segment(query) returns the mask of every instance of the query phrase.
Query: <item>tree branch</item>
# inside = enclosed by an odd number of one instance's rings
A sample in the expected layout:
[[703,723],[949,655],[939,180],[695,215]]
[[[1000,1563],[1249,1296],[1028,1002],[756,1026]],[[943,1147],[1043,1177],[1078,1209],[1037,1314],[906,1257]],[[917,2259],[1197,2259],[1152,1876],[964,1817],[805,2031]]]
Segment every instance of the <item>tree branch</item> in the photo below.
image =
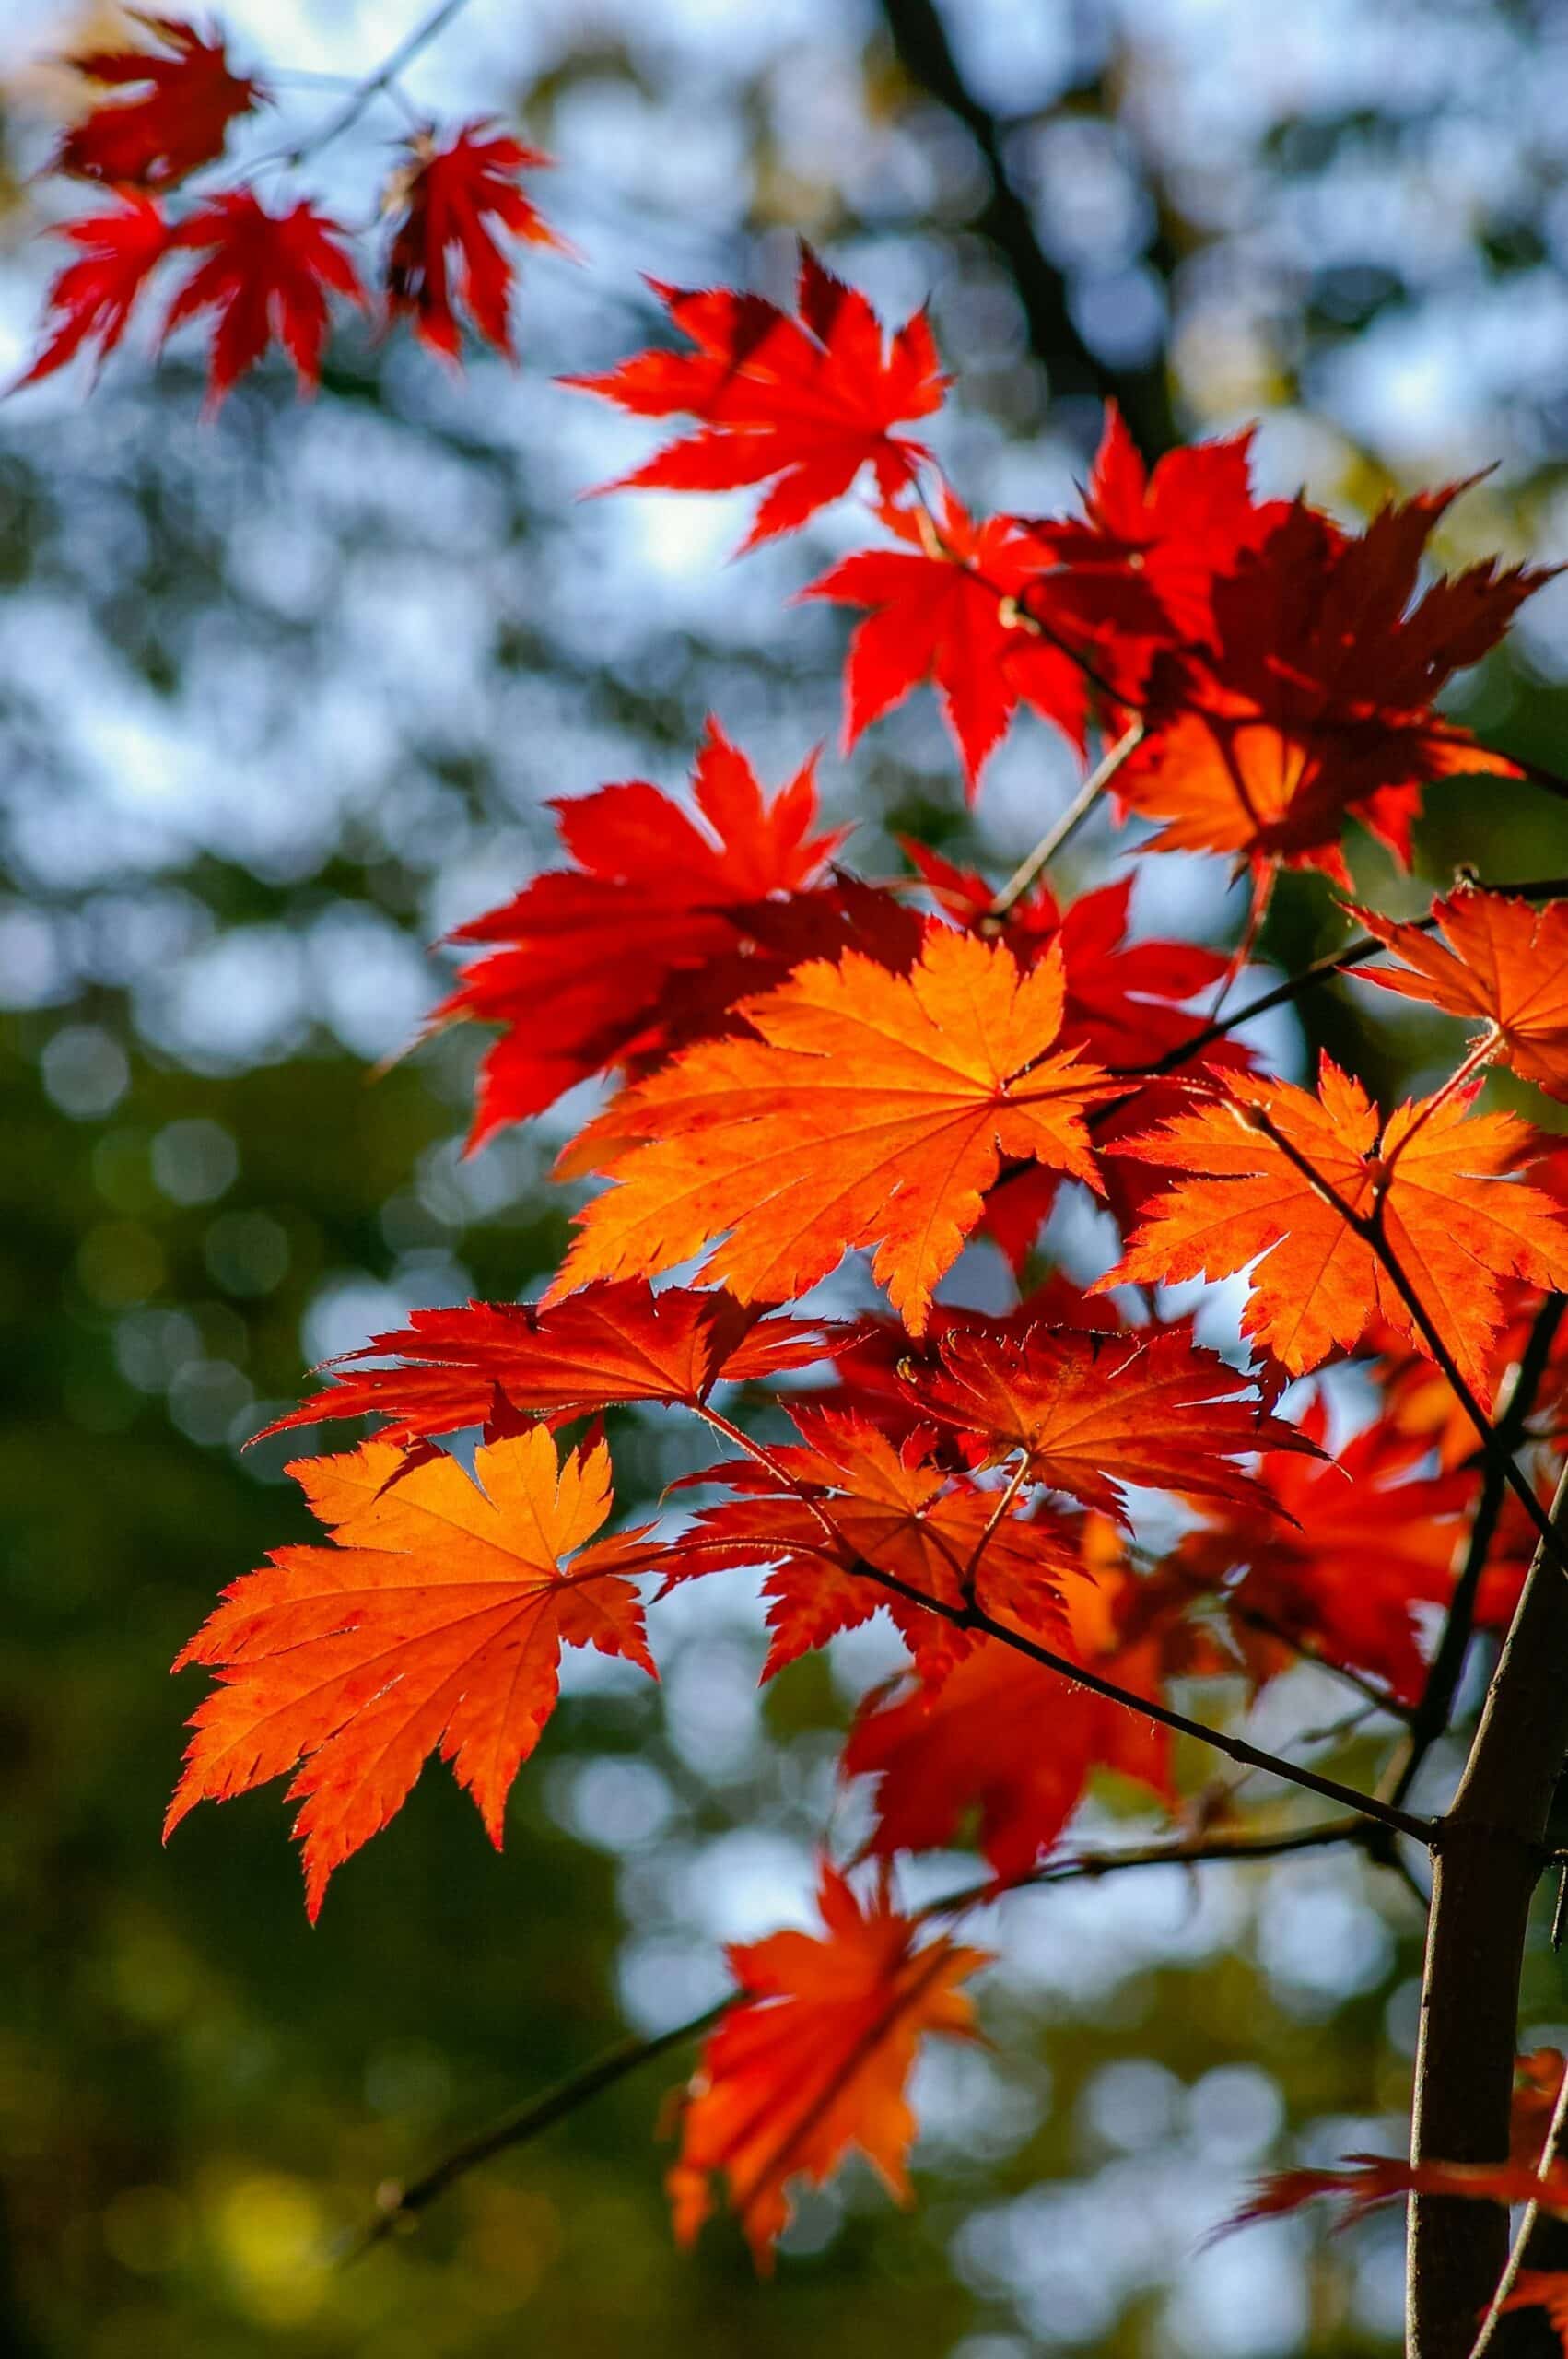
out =
[[[1530,1901],[1541,1869],[1548,1814],[1568,1743],[1568,1585],[1541,1542],[1489,1690],[1481,1721],[1437,1851],[1416,2063],[1410,2160],[1496,2164],[1508,2155],[1519,1980]],[[1491,2300],[1508,2259],[1508,2218],[1502,2205],[1417,2195],[1410,2207],[1408,2250],[1409,2359],[1469,2359],[1478,2317]],[[1555,1532],[1568,1503],[1567,1473],[1550,1511]]]
[[[391,2183],[377,2195],[378,2213],[338,2255],[345,2267],[395,2233],[412,2228],[418,2215],[458,2180],[498,2154],[526,2144],[637,2069],[706,2032],[736,2003],[731,1995],[661,2034],[623,2041],[451,2152],[421,2177],[404,2187]],[[1105,1876],[1144,1867],[1259,1860],[1346,1842],[1364,1841],[1371,1831],[1361,1820],[1347,1818],[1275,1834],[1220,1836],[1174,1844],[1155,1844],[1112,1853],[1087,1853],[1049,1863],[1002,1884],[992,1879],[963,1888],[914,1910],[913,1921],[923,1924],[1006,1897],[1014,1891]]]
[[1031,349],[1044,365],[1054,394],[1088,394],[1118,402],[1145,451],[1153,458],[1171,449],[1177,440],[1162,355],[1137,369],[1117,370],[1100,358],[1084,339],[1072,318],[1065,277],[1046,255],[1036,232],[1028,205],[1010,174],[1003,149],[1003,126],[966,87],[960,74],[936,0],[883,0],[883,14],[898,60],[907,76],[962,123],[977,144],[990,184],[989,196],[973,225],[997,253],[1012,277],[1024,317]]

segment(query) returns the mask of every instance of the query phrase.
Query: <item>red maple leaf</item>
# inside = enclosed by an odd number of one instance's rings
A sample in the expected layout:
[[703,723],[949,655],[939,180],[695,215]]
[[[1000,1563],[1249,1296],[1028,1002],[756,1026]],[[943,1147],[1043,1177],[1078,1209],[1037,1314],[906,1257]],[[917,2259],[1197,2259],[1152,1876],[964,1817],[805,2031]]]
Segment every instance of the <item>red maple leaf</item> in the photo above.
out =
[[[1288,513],[1288,502],[1255,500],[1250,483],[1251,429],[1231,438],[1173,450],[1148,471],[1114,401],[1106,405],[1104,431],[1086,490],[1083,520],[1041,520],[1029,525],[1036,546],[1069,575],[1075,615],[1096,630],[1095,669],[1130,695],[1141,686],[1154,650],[1212,642],[1216,634],[1214,594],[1217,582],[1235,570],[1244,552],[1258,550]],[[1024,601],[1032,610],[1036,596],[1059,596],[1064,584],[1049,574]]]
[[285,215],[270,215],[248,189],[215,196],[173,232],[170,247],[207,250],[207,255],[176,294],[163,327],[164,339],[181,323],[210,310],[216,316],[211,342],[207,409],[215,410],[240,377],[259,360],[275,338],[288,352],[303,393],[319,385],[322,350],[330,323],[328,296],[334,293],[362,306],[366,298],[354,264],[340,243],[344,230],[303,199]]
[[726,290],[686,290],[650,281],[675,327],[697,347],[690,354],[649,349],[607,372],[563,381],[645,417],[687,415],[702,421],[699,431],[674,443],[603,489],[642,487],[709,492],[770,483],[743,547],[799,529],[818,510],[848,492],[865,465],[872,468],[883,497],[890,499],[912,480],[927,449],[892,431],[895,424],[936,412],[945,390],[927,315],[919,311],[888,340],[865,298],[833,276],[802,241],[795,318],[759,296]]
[[433,129],[417,133],[408,144],[408,161],[392,183],[391,200],[400,211],[387,262],[389,313],[411,317],[418,339],[448,358],[457,359],[462,333],[453,304],[464,305],[478,334],[509,358],[515,358],[509,317],[512,264],[488,226],[492,221],[519,240],[563,252],[571,251],[516,183],[521,172],[548,167],[551,158],[507,135],[479,136],[493,126],[483,117],[462,125],[439,147]]
[[330,1873],[393,1816],[437,1747],[474,1798],[498,1848],[507,1792],[555,1707],[561,1647],[590,1646],[653,1672],[632,1576],[650,1561],[639,1531],[594,1541],[610,1508],[609,1457],[602,1443],[557,1462],[554,1439],[540,1426],[479,1449],[473,1481],[453,1459],[437,1452],[413,1463],[380,1440],[349,1454],[290,1466],[335,1545],[284,1547],[262,1569],[240,1578],[175,1662],[216,1665],[220,1682],[193,1716],[194,1737],[166,1823],[166,1836],[201,1799],[226,1800],[297,1767],[288,1798],[302,1803],[294,1830],[305,1839],[308,1913],[316,1917]]
[[[589,1286],[545,1311],[530,1305],[470,1302],[466,1307],[415,1310],[405,1328],[378,1335],[333,1365],[331,1383],[264,1429],[267,1434],[330,1418],[373,1414],[388,1419],[378,1438],[402,1444],[484,1423],[498,1391],[511,1409],[556,1419],[639,1400],[699,1404],[716,1383],[763,1379],[817,1360],[833,1347],[832,1324],[769,1316],[722,1293],[673,1287],[656,1295],[645,1280]],[[358,1367],[356,1362],[392,1359],[389,1367]]]
[[222,152],[229,123],[270,98],[261,81],[231,73],[223,39],[214,30],[206,40],[193,25],[178,18],[130,10],[131,19],[153,35],[162,51],[124,49],[83,53],[68,62],[88,80],[118,87],[123,96],[101,102],[63,136],[53,168],[76,177],[128,187],[165,190]]
[[701,1510],[668,1551],[671,1583],[737,1565],[777,1567],[764,1586],[771,1641],[764,1678],[885,1608],[925,1675],[936,1680],[972,1649],[974,1639],[919,1600],[958,1610],[971,1589],[987,1611],[1053,1643],[1063,1634],[1059,1584],[1079,1566],[1077,1533],[1067,1520],[1047,1510],[1034,1511],[946,1469],[934,1458],[931,1428],[915,1428],[897,1441],[861,1417],[827,1407],[792,1412],[801,1441],[770,1449],[767,1463],[736,1459],[682,1482],[723,1482],[737,1496]]
[[787,2188],[798,2177],[821,2186],[851,2147],[864,2154],[898,2201],[909,2201],[907,2159],[916,2126],[904,2089],[920,2044],[929,2034],[973,2037],[972,2006],[956,1987],[989,1959],[941,1936],[918,1947],[919,1922],[894,1910],[885,1884],[863,1906],[842,1876],[825,1864],[820,1887],[823,1936],[791,1930],[728,1952],[743,1995],[709,2038],[682,2107],[682,2149],[668,2178],[678,2241],[690,2244],[712,2208],[711,2180],[721,2176],[759,2270],[770,2267],[772,2246],[791,2214]]
[[859,552],[840,560],[800,594],[871,610],[853,633],[846,675],[845,750],[850,750],[864,730],[927,680],[934,686],[962,758],[971,799],[988,757],[1004,734],[1020,703],[1027,703],[1082,749],[1088,694],[1082,670],[1071,655],[1029,627],[1017,595],[1042,569],[1037,546],[1017,520],[1002,515],[977,524],[944,486],[938,513],[883,507],[883,521],[905,547]]
[[67,264],[58,274],[49,291],[44,322],[57,322],[42,350],[13,390],[38,381],[66,364],[83,346],[97,341],[99,367],[120,343],[133,309],[150,275],[169,252],[172,230],[157,201],[127,189],[119,194],[118,209],[58,226],[53,232],[81,249],[80,258]]
[[907,1396],[918,1412],[956,1427],[977,1447],[980,1464],[1023,1456],[1030,1478],[1116,1519],[1126,1520],[1125,1485],[1180,1491],[1225,1501],[1237,1511],[1257,1514],[1270,1500],[1259,1480],[1232,1462],[1264,1450],[1316,1454],[1317,1437],[1281,1422],[1266,1410],[1250,1377],[1194,1343],[1186,1325],[1112,1335],[1037,1324],[1001,1332],[951,1325],[940,1340],[936,1367],[911,1372]]
[[[987,1639],[936,1681],[909,1677],[872,1693],[861,1707],[843,1755],[844,1776],[876,1776],[875,1825],[867,1848],[879,1855],[946,1847],[974,1813],[977,1814],[977,1846],[1000,1881],[1024,1876],[1056,1842],[1080,1803],[1096,1767],[1118,1772],[1174,1803],[1168,1731],[1124,1706],[1095,1695],[998,1641]],[[1158,1695],[1159,1648],[1146,1637],[1129,1644],[1117,1630],[1118,1618],[1133,1595],[1109,1567],[1093,1575],[1080,1567],[1060,1579],[1070,1633],[1057,1649],[1134,1693]]]
[[[696,759],[692,790],[702,827],[652,784],[634,780],[554,804],[560,836],[579,867],[538,875],[509,902],[457,930],[455,942],[487,945],[487,954],[469,966],[435,1020],[470,1018],[504,1025],[505,1036],[486,1054],[470,1145],[552,1103],[563,1091],[607,1065],[654,1057],[677,1039],[720,1028],[723,1011],[796,963],[757,956],[768,897],[798,894],[823,875],[841,835],[814,831],[818,816],[813,763],[768,802],[746,759],[710,717]],[[675,988],[684,977],[697,990],[707,1022],[695,1022],[691,997]]]
[[[1225,1592],[1240,1651],[1258,1684],[1293,1665],[1294,1647],[1378,1678],[1400,1702],[1419,1697],[1427,1672],[1420,1607],[1445,1604],[1452,1592],[1455,1562],[1477,1485],[1469,1473],[1426,1474],[1424,1444],[1382,1418],[1358,1432],[1331,1458],[1270,1456],[1260,1471],[1258,1491],[1248,1500],[1201,1508],[1202,1522],[1177,1543],[1172,1572]],[[1302,1415],[1303,1442],[1321,1445],[1327,1440],[1327,1411],[1316,1399]]]
[[1356,816],[1408,865],[1410,830],[1425,782],[1469,770],[1516,775],[1515,765],[1433,710],[1433,698],[1454,672],[1479,660],[1501,637],[1519,605],[1550,577],[1542,570],[1482,564],[1435,583],[1410,607],[1424,546],[1459,487],[1386,507],[1358,538],[1301,502],[1213,588],[1214,638],[1209,653],[1168,662],[1156,674],[1145,714],[1146,736],[1117,777],[1117,795],[1138,814],[1163,822],[1150,848],[1226,852],[1255,866],[1315,866],[1349,886],[1340,841],[1347,817]]

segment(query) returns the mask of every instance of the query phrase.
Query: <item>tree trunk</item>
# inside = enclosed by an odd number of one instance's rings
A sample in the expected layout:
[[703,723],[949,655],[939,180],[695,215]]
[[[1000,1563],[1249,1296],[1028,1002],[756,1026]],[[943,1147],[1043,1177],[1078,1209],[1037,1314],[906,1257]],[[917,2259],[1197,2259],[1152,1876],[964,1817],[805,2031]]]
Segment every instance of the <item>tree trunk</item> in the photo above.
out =
[[[1548,1813],[1568,1746],[1568,1579],[1539,1545],[1491,1686],[1463,1778],[1443,1826],[1437,1858],[1423,1980],[1411,2145],[1411,2160],[1492,2164],[1506,2158],[1520,1975],[1530,1901],[1539,1874]],[[1408,2261],[1409,2359],[1466,2359],[1507,2258],[1510,2227],[1504,2207],[1464,2199],[1416,2199],[1411,2202]],[[1489,2359],[1518,2359],[1537,2346],[1542,2313],[1504,2319],[1491,2345]],[[1554,1524],[1564,1528],[1567,1473],[1553,1506]]]

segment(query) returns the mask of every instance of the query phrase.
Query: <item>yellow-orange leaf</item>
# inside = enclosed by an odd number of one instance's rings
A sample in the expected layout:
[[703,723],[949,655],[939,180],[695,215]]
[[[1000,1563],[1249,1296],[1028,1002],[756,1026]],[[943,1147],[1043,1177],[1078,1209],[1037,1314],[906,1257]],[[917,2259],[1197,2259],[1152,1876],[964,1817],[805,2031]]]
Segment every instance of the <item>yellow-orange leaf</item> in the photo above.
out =
[[237,1583],[176,1662],[216,1665],[221,1682],[193,1716],[193,1738],[166,1825],[166,1834],[202,1799],[225,1800],[300,1766],[287,1797],[301,1803],[294,1830],[304,1838],[308,1910],[315,1918],[331,1872],[390,1821],[437,1747],[474,1798],[498,1848],[507,1791],[556,1703],[560,1649],[568,1643],[626,1658],[652,1672],[633,1574],[649,1561],[638,1532],[588,1545],[611,1507],[609,1456],[603,1443],[557,1461],[555,1442],[543,1426],[478,1450],[474,1481],[451,1457],[412,1461],[385,1442],[289,1467],[335,1545],[287,1547]]
[[1521,1074],[1557,1097],[1568,1097],[1568,899],[1538,908],[1515,897],[1463,887],[1433,904],[1433,915],[1447,939],[1445,945],[1417,925],[1398,923],[1359,907],[1352,912],[1369,932],[1407,963],[1403,968],[1355,968],[1351,971],[1384,988],[1459,1016],[1473,1016],[1496,1028],[1499,1054]]
[[579,1236],[548,1301],[593,1278],[651,1273],[707,1251],[706,1271],[744,1301],[785,1301],[825,1277],[848,1249],[876,1246],[874,1271],[913,1333],[923,1332],[934,1288],[976,1226],[1003,1156],[1036,1161],[1100,1187],[1081,1115],[1117,1086],[1075,1050],[1049,1054],[1061,1025],[1065,984],[1058,946],[1024,978],[1007,947],[933,926],[911,975],[902,978],[857,953],[801,967],[784,984],[740,1008],[757,1036],[700,1042],[619,1097],[562,1162],[564,1170],[603,1169],[616,1183],[583,1210]]
[[916,2125],[904,2091],[920,2040],[930,2032],[973,2037],[972,2003],[956,1987],[989,1960],[985,1954],[942,1938],[916,1948],[917,1923],[894,1910],[884,1889],[864,1908],[842,1876],[825,1866],[819,1893],[825,1936],[790,1931],[729,1952],[743,1997],[709,2038],[684,2109],[682,2152],[668,2179],[679,2241],[690,2243],[711,2209],[711,2178],[720,2174],[759,2268],[769,2267],[772,2246],[790,2215],[787,2184],[798,2177],[822,2185],[852,2146],[865,2154],[899,2201],[909,2200],[907,2161]]
[[1401,1106],[1383,1129],[1363,1087],[1323,1057],[1317,1098],[1292,1085],[1235,1075],[1224,1097],[1177,1116],[1150,1134],[1116,1150],[1192,1174],[1156,1199],[1117,1265],[1096,1286],[1225,1278],[1255,1262],[1243,1329],[1297,1375],[1353,1346],[1379,1314],[1423,1353],[1429,1347],[1375,1249],[1340,1207],[1365,1221],[1379,1206],[1384,1242],[1479,1400],[1490,1404],[1489,1344],[1504,1320],[1503,1282],[1514,1274],[1543,1288],[1568,1289],[1568,1221],[1548,1195],[1509,1178],[1538,1148],[1537,1133],[1510,1114],[1470,1115],[1474,1088]]

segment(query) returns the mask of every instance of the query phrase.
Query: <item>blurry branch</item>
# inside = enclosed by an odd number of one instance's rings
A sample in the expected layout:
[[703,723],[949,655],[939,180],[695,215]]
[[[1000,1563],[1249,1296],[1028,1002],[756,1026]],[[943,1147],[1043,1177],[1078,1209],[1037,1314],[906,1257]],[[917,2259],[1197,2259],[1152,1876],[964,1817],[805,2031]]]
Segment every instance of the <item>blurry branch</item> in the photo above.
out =
[[1031,347],[1047,372],[1054,395],[1088,394],[1118,402],[1147,456],[1155,459],[1177,441],[1162,353],[1140,368],[1118,370],[1101,358],[1084,339],[1071,317],[1066,278],[1046,254],[1037,238],[1027,204],[1012,178],[1004,156],[1004,125],[970,91],[958,70],[936,0],[882,0],[883,13],[899,64],[911,81],[949,111],[968,131],[980,152],[991,193],[973,225],[994,249],[1012,280],[1024,315]]
[[357,84],[339,110],[328,121],[290,152],[287,160],[293,169],[353,126],[378,97],[393,91],[399,76],[415,58],[456,19],[468,0],[442,0],[388,55],[374,72]]
[[[643,2065],[699,2036],[726,2014],[735,2000],[728,1996],[703,2012],[655,2036],[621,2041],[544,2093],[457,2147],[418,2179],[404,2187],[391,2182],[377,2194],[378,2215],[346,2244],[338,2257],[345,2267],[394,2234],[413,2229],[417,2215],[457,2181],[500,2153],[525,2144]],[[1380,1856],[1380,1830],[1352,1817],[1263,1836],[1221,1835],[1174,1843],[1167,1841],[1114,1853],[1077,1855],[1003,1883],[992,1878],[926,1904],[913,1913],[918,1924],[1002,1898],[1015,1891],[1078,1880],[1095,1880],[1119,1872],[1147,1867],[1264,1860],[1344,1842],[1362,1843]]]
[[[1422,1695],[1412,1719],[1408,1748],[1387,1795],[1395,1802],[1403,1802],[1428,1752],[1448,1725],[1469,1648],[1480,1586],[1498,1525],[1506,1485],[1500,1457],[1488,1461],[1468,1546]],[[1498,1448],[1511,1456],[1527,1437],[1528,1424],[1563,1315],[1568,1309],[1568,1297],[1548,1296],[1538,1313],[1496,1426]]]
[[1145,733],[1141,720],[1137,720],[1110,745],[1086,777],[1075,796],[1034,850],[1029,852],[993,899],[988,915],[993,921],[1003,920],[1032,887],[1039,875],[1094,811],[1122,765],[1136,749]]

